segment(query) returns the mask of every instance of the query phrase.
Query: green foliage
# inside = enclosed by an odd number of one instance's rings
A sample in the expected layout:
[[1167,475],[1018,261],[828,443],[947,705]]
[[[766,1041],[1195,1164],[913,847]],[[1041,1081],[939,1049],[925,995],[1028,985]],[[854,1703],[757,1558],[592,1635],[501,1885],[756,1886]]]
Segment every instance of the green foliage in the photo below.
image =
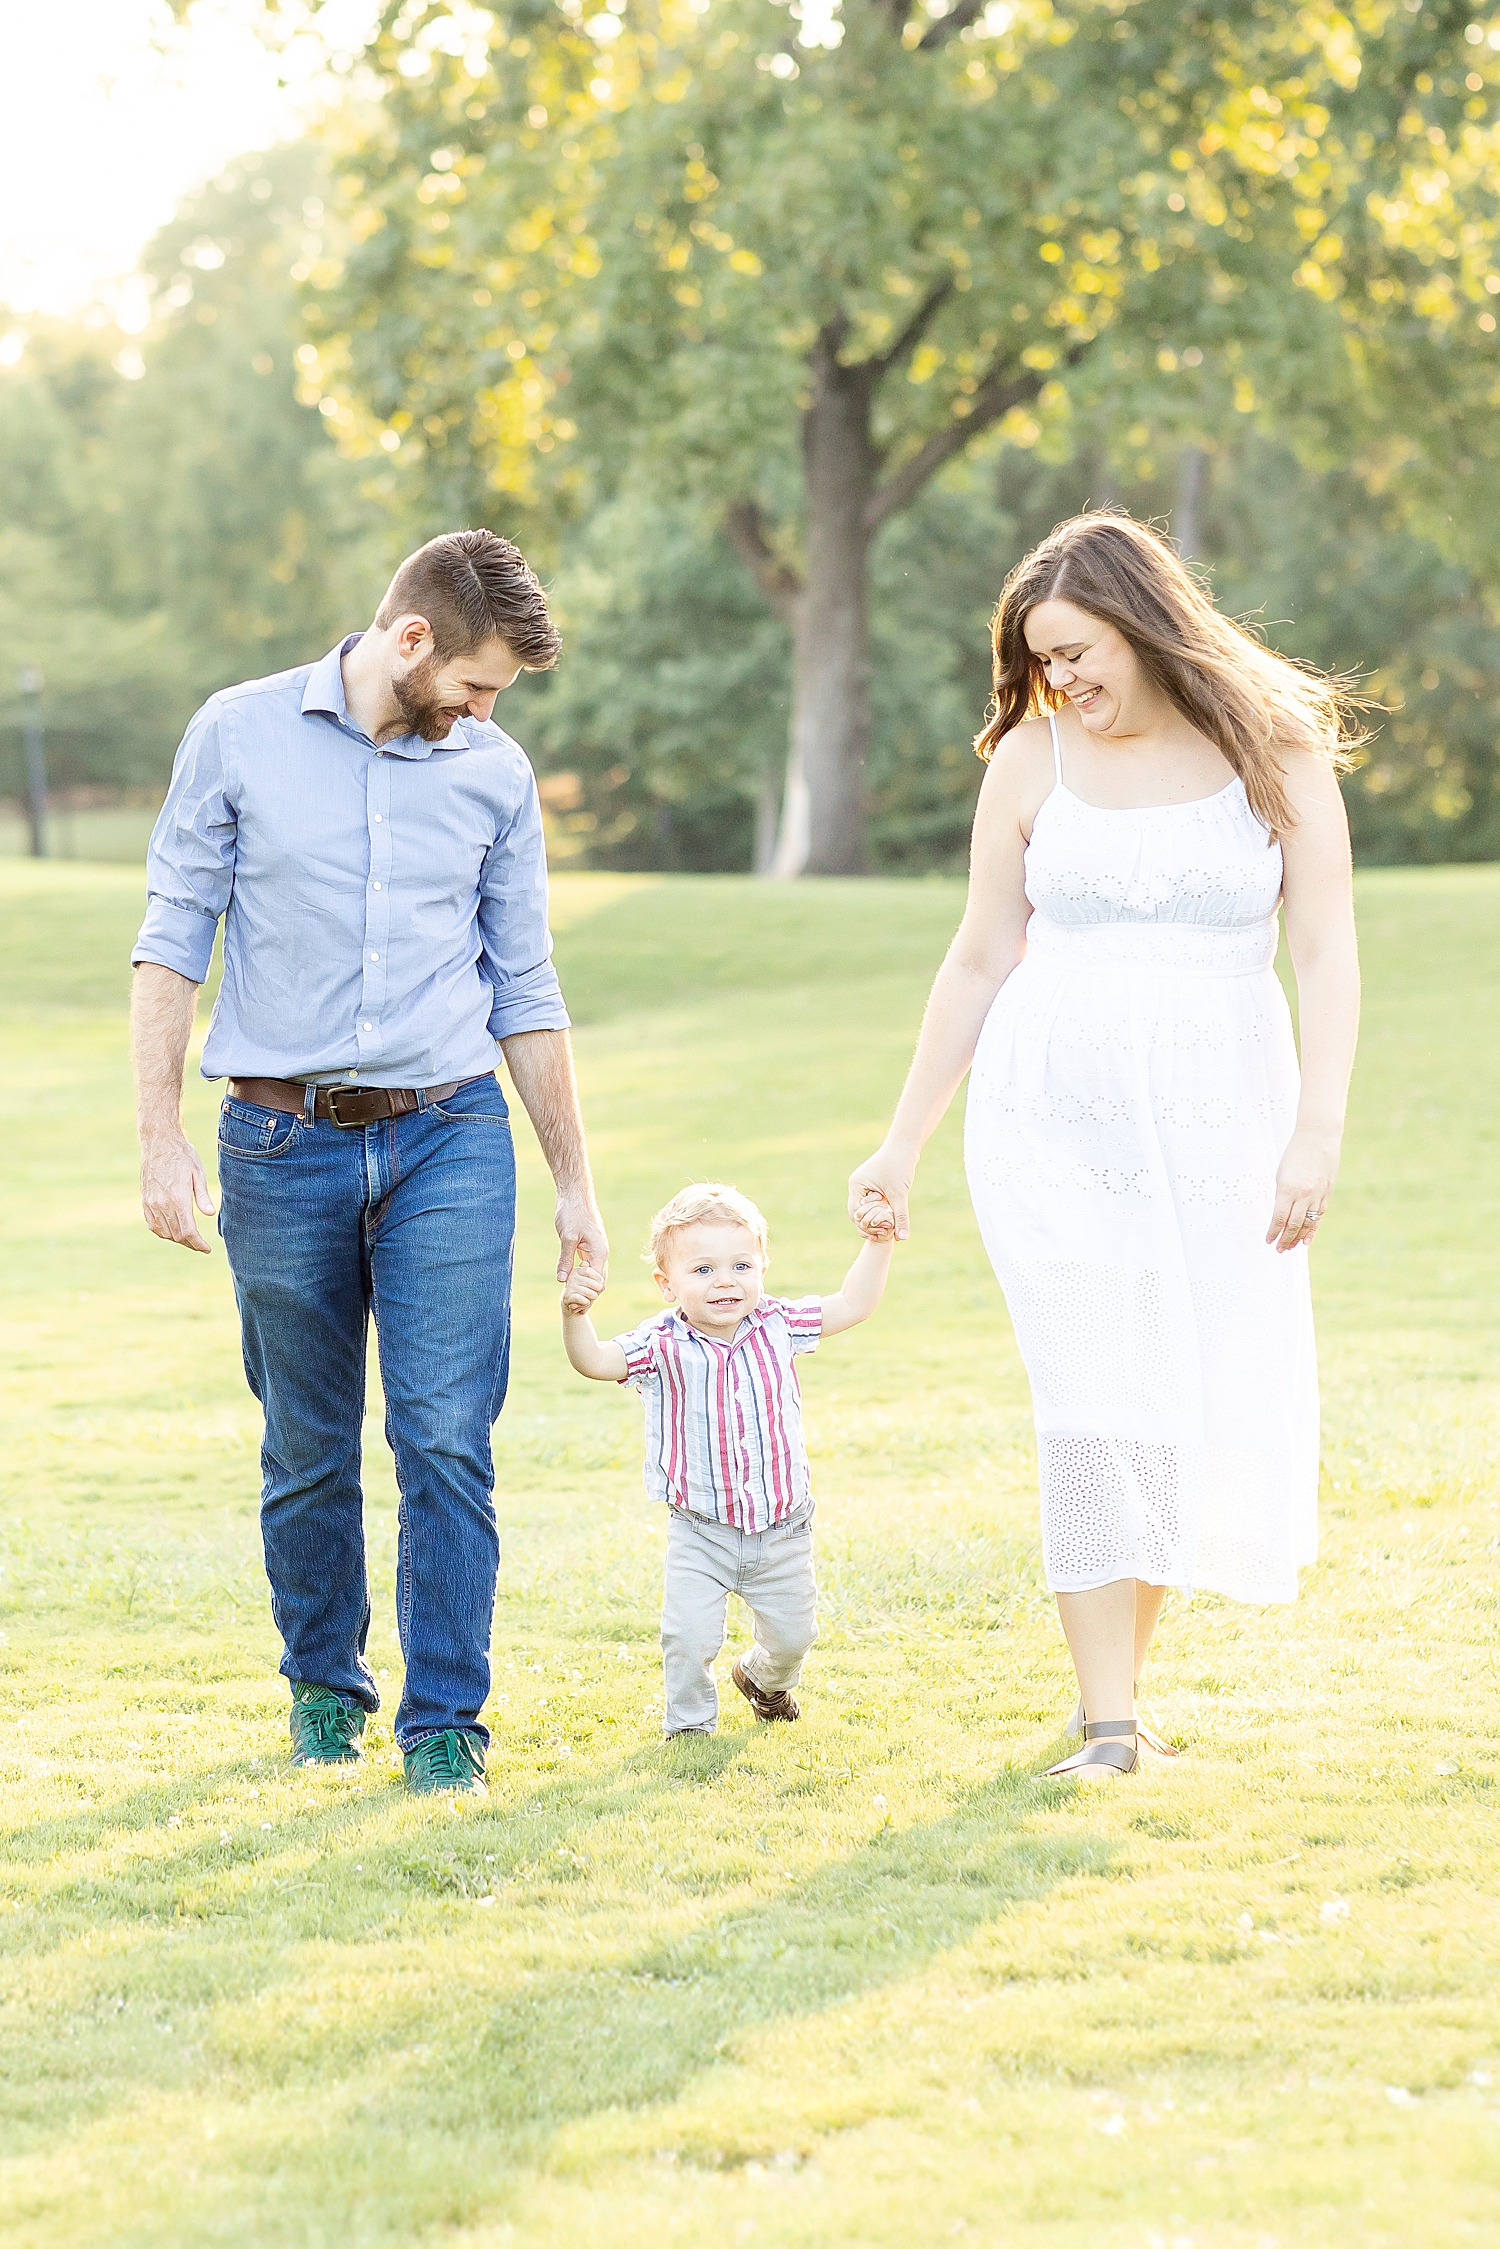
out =
[[1044,420],[1077,397],[1159,412],[1163,354],[1177,376],[1168,410],[1186,429],[1270,402],[1320,428],[1348,412],[1378,360],[1377,389],[1427,396],[1439,361],[1460,419],[1482,441],[1491,372],[1482,348],[1495,218],[1489,46],[1465,44],[1463,11],[1432,7],[1191,9],[1170,0],[954,9],[925,19],[901,4],[849,6],[819,47],[765,0],[655,1],[586,18],[579,0],[495,8],[461,28],[424,0],[389,0],[364,59],[383,89],[380,105],[334,125],[346,242],[315,288],[308,321],[327,337],[320,378],[350,412],[420,459],[466,452],[502,491],[576,493],[580,459],[597,469],[649,457],[657,474],[725,503],[755,493],[795,543],[794,445],[810,347],[835,329],[845,361],[892,364],[877,405],[877,442],[898,477],[931,441],[1004,414],[993,385],[1019,384],[1015,433],[1024,437],[1037,391]]
[[[247,159],[197,195],[151,245],[144,265],[155,286],[158,320],[140,343],[86,323],[42,326],[15,368],[0,375],[0,630],[13,660],[42,669],[49,766],[56,783],[159,784],[190,711],[216,686],[304,661],[368,611],[392,537],[380,502],[361,495],[362,474],[339,456],[320,415],[296,398],[296,291],[290,268],[320,209],[316,160],[306,149]],[[14,672],[0,679],[0,726],[18,744]]]
[[[514,689],[505,714],[567,803],[554,820],[565,862],[602,866],[750,866],[756,797],[774,777],[791,677],[786,638],[732,553],[687,509],[619,503],[565,537],[554,588],[568,636],[559,673]],[[1415,530],[1389,494],[1373,494],[1350,468],[1308,472],[1288,451],[1246,429],[1207,466],[1198,553],[1223,607],[1259,626],[1276,647],[1321,667],[1356,670],[1381,707],[1370,715],[1375,737],[1345,787],[1357,853],[1365,864],[1500,857],[1500,624],[1490,586]],[[1072,456],[1056,463],[1010,447],[953,468],[886,529],[874,560],[875,734],[870,766],[873,858],[886,871],[962,867],[980,771],[970,749],[989,691],[988,616],[1007,569],[1061,517],[1108,498],[1149,519],[1169,520],[1177,497],[1173,433],[1157,432],[1153,457],[1123,445],[1118,469],[1080,428]]]
[[[1350,804],[1367,858],[1478,856],[1495,848],[1493,697],[1496,224],[1495,48],[1456,6],[1184,8],[1169,0],[909,14],[901,0],[795,26],[766,0],[656,1],[586,17],[578,0],[530,0],[461,21],[419,0],[389,0],[367,54],[383,99],[330,128],[338,234],[308,286],[315,383],[351,446],[384,447],[413,503],[437,490],[483,513],[500,493],[554,564],[573,667],[520,704],[555,782],[562,839],[597,865],[746,865],[775,805],[773,722],[791,703],[786,634],[735,574],[722,525],[781,615],[805,565],[798,436],[817,348],[873,371],[875,720],[867,777],[873,856],[885,868],[959,863],[977,777],[966,756],[987,692],[983,621],[1006,570],[1038,533],[1091,497],[1168,514],[1176,459],[1188,443],[1214,456],[1213,560],[1226,602],[1274,617],[1273,638],[1316,661],[1363,664],[1392,709]],[[976,434],[995,422],[1008,458],[998,471]],[[926,480],[968,447],[972,465]]]
[[632,496],[603,506],[568,537],[548,592],[564,633],[565,657],[555,673],[517,683],[498,714],[545,770],[556,862],[579,858],[596,867],[680,869],[742,867],[751,864],[757,804],[777,781],[785,741],[788,657],[786,636],[725,544],[658,502]]

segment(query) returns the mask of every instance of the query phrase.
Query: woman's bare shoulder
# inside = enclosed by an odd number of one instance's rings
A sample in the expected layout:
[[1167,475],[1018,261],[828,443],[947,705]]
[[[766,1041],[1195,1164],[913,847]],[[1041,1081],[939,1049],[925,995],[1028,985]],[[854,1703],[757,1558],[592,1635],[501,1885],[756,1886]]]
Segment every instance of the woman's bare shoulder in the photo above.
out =
[[1031,818],[1053,786],[1055,775],[1050,729],[1046,717],[1027,718],[1001,738],[990,757],[983,789],[985,798],[1007,800],[1022,812],[1024,826],[1029,829]]
[[1287,793],[1296,811],[1334,808],[1341,805],[1341,794],[1334,759],[1315,748],[1292,748],[1281,750],[1279,761]]

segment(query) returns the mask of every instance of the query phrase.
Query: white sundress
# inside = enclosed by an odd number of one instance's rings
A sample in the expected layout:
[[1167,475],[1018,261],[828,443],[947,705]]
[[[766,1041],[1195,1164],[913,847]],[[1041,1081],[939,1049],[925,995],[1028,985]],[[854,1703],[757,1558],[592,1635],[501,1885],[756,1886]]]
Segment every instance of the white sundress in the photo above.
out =
[[1319,1430],[1316,1365],[1306,1248],[1280,1254],[1266,1244],[1279,1161],[1294,1124],[1300,1078],[1287,1003],[1274,970],[1283,858],[1236,780],[1213,797],[1173,806],[1123,810],[1092,807],[1065,787],[1055,720],[1051,722],[1057,785],[1039,810],[1025,857],[1027,952],[992,1004],[976,1048],[966,1107],[966,1159],[972,1199],[1031,1381],[1038,1442],[1044,1561],[1053,1591],[1083,1590],[1126,1577],[1261,1602],[1295,1599],[1298,1567],[1315,1559]]

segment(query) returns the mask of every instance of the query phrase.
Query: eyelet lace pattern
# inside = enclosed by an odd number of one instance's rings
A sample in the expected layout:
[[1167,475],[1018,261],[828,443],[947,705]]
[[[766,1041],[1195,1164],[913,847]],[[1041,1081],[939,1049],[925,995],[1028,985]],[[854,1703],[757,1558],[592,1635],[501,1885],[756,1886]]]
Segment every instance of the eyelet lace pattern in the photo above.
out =
[[965,1150],[974,1205],[1030,1375],[1038,1434],[1044,1558],[1054,1590],[1081,1590],[1127,1576],[1263,1602],[1295,1599],[1298,1569],[1316,1554],[1317,1382],[1306,1250],[1279,1256],[1265,1244],[1279,1159],[1294,1124],[1299,1077],[1287,1003],[1273,969],[1283,862],[1237,783],[1201,803],[1139,811],[1101,811],[1059,783],[1040,811],[1026,856],[1029,952],[994,1002],[978,1043],[968,1094]]

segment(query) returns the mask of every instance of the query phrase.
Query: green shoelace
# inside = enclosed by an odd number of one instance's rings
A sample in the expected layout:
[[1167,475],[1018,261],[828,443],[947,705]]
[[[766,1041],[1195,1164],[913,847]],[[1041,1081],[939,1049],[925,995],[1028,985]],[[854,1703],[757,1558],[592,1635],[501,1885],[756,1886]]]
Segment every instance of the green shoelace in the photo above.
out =
[[410,1755],[424,1778],[440,1786],[445,1783],[462,1784],[475,1777],[483,1777],[484,1763],[482,1749],[465,1730],[448,1729],[417,1744]]

